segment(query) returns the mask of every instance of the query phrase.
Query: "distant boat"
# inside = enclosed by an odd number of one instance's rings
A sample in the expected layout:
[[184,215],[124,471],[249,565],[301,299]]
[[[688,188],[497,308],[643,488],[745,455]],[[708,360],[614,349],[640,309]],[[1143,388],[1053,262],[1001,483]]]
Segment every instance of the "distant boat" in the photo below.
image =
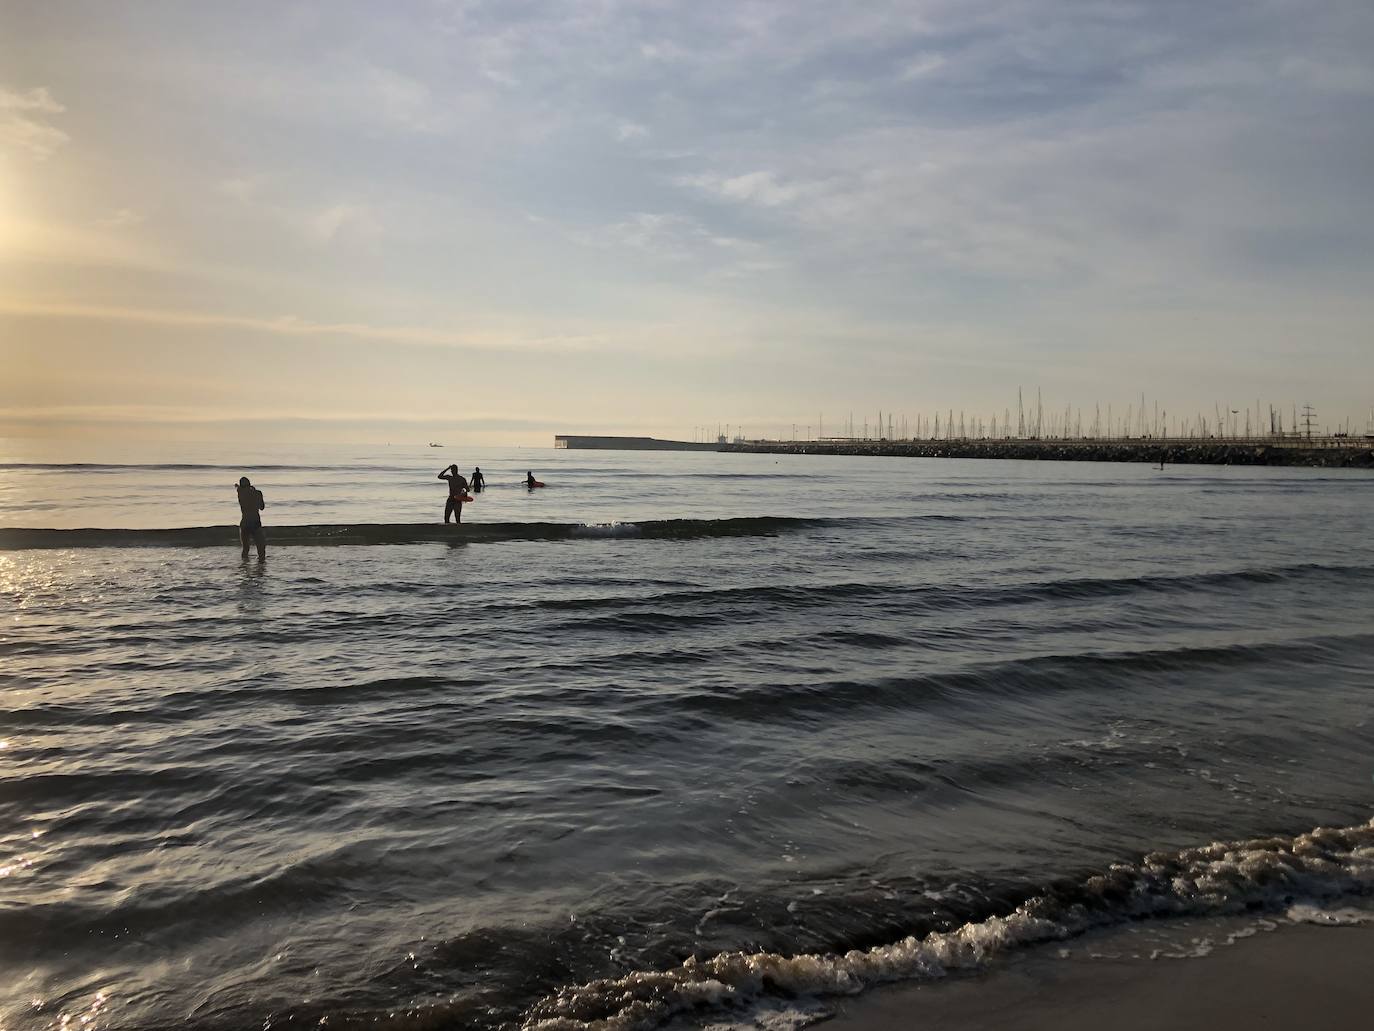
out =
[[427,445],[431,448],[441,448],[445,445],[438,443],[431,442]]

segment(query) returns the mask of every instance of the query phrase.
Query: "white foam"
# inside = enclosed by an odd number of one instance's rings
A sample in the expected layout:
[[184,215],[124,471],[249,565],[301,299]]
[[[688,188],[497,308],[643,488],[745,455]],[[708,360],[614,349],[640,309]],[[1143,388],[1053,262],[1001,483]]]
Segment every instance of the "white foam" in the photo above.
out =
[[1300,903],[1289,907],[1284,916],[1291,922],[1313,924],[1323,926],[1355,926],[1363,924],[1374,923],[1374,911],[1366,910],[1348,906],[1344,907],[1330,908],[1308,903]]
[[[1257,906],[1273,909],[1292,904],[1292,898],[1329,899],[1343,895],[1374,893],[1374,822],[1350,828],[1320,828],[1295,838],[1269,838],[1211,845],[1174,853],[1152,853],[1136,864],[1115,864],[1072,889],[1032,897],[1011,913],[869,949],[837,954],[722,953],[703,960],[692,958],[675,970],[640,972],[566,988],[532,1007],[523,1022],[527,1031],[642,1031],[692,1009],[730,1007],[738,1013],[774,992],[801,999],[856,993],[871,985],[898,980],[941,978],[946,972],[979,968],[999,953],[1025,945],[1069,938],[1090,929],[1141,917],[1235,914]],[[761,1026],[748,1017],[730,1026]],[[1193,955],[1213,944],[1199,941]]]
[[703,1025],[702,1031],[789,1031],[828,1015],[830,1011],[817,1000],[792,1000],[761,1003],[752,1007],[745,1013],[734,1015],[729,1020],[709,1022]]

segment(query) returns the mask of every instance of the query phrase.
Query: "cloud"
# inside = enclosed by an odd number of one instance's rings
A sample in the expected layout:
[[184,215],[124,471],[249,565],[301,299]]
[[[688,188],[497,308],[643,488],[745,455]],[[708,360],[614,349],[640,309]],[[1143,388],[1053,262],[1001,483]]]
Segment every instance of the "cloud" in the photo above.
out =
[[442,108],[435,102],[431,89],[422,81],[387,68],[373,66],[367,69],[364,78],[372,104],[386,122],[420,133],[436,133],[445,129],[448,121]]
[[373,209],[366,204],[352,203],[338,203],[317,212],[308,219],[309,234],[319,243],[330,244],[342,235],[360,236],[365,237],[375,235],[381,231],[381,224]]
[[46,87],[35,87],[21,92],[4,89],[0,89],[0,109],[6,110],[29,111],[53,114],[65,112],[65,107],[54,99]]
[[224,178],[214,184],[215,192],[241,205],[252,205],[255,211],[315,245],[326,246],[346,240],[370,240],[382,235],[385,227],[380,213],[374,205],[360,201],[341,201],[322,207],[310,200],[295,200],[289,197],[282,198],[280,190],[267,191],[269,177],[262,174]]
[[218,192],[241,203],[246,203],[259,195],[266,181],[265,177],[261,175],[231,177],[220,180],[215,187]]
[[679,177],[676,181],[681,185],[695,188],[723,199],[769,207],[777,207],[789,204],[817,190],[816,184],[793,181],[782,183],[772,171],[757,171],[729,177],[714,173],[703,173]]
[[53,98],[46,87],[36,87],[21,91],[16,91],[0,88],[0,148],[10,148],[25,151],[38,160],[46,159],[71,139],[66,133],[47,123],[45,116],[61,114],[67,109]]
[[1270,6],[1227,5],[1226,17],[1152,18],[1150,5],[1127,2],[1102,8],[1036,2],[1020,5],[972,1],[922,4],[917,18],[883,3],[853,21],[828,16],[821,5],[757,5],[732,23],[756,49],[734,55],[729,42],[675,75],[695,84],[710,76],[705,98],[733,97],[729,114],[687,136],[697,168],[668,177],[690,211],[694,197],[730,204],[696,212],[719,233],[764,240],[857,307],[867,295],[891,307],[916,300],[958,306],[976,291],[981,305],[1032,289],[1157,291],[1155,298],[1249,290],[1266,280],[1291,291],[1310,288],[1337,270],[1347,279],[1360,232],[1374,229],[1356,170],[1374,157],[1374,137],[1351,124],[1355,101],[1374,87],[1363,52],[1372,24],[1341,2],[1308,18]]
[[942,68],[947,64],[947,59],[944,55],[937,53],[918,53],[911,59],[903,64],[898,73],[897,77],[900,82],[908,82],[928,76]]
[[710,233],[702,224],[691,218],[677,214],[639,212],[624,220],[605,227],[601,239],[609,242],[665,257],[685,257],[696,245],[710,240]]
[[1368,62],[1335,64],[1295,55],[1284,59],[1280,65],[1279,72],[1283,76],[1315,89],[1335,93],[1366,97],[1374,94],[1374,70]]
[[290,337],[323,337],[338,336],[413,345],[481,350],[547,350],[578,351],[599,347],[605,339],[591,335],[561,334],[529,334],[464,332],[417,326],[381,326],[354,322],[323,323],[288,315],[272,318],[145,308],[59,302],[49,303],[0,297],[0,315],[36,318],[53,318],[135,323],[188,328],[223,328]]
[[626,142],[633,139],[644,138],[649,135],[649,130],[643,125],[628,121],[620,121],[616,126],[615,131],[616,139],[621,142]]
[[105,219],[83,225],[12,218],[4,220],[0,240],[0,255],[8,259],[50,266],[74,268],[93,267],[136,269],[148,272],[173,272],[183,269],[183,263],[174,260],[168,251],[153,240],[142,238],[147,234],[128,234],[118,225],[109,225]]
[[480,414],[455,417],[449,411],[436,411],[430,414],[336,411],[290,416],[271,414],[244,414],[241,409],[183,405],[89,404],[85,405],[54,405],[23,407],[0,407],[0,424],[117,424],[121,423],[236,426],[259,425],[278,428],[297,427],[388,427],[400,429],[431,428],[437,423],[447,430],[504,431],[527,431],[548,432],[552,420]]
[[706,277],[730,278],[767,272],[783,267],[783,263],[768,254],[765,248],[754,241],[717,232],[698,219],[678,213],[658,212],[636,212],[626,218],[591,231],[572,232],[572,239],[587,246],[628,250],[660,262],[670,263],[677,267],[674,276],[680,276],[682,263],[695,263]]
[[107,229],[122,229],[136,226],[144,222],[145,218],[141,213],[129,208],[120,208],[109,215],[94,222],[96,226]]

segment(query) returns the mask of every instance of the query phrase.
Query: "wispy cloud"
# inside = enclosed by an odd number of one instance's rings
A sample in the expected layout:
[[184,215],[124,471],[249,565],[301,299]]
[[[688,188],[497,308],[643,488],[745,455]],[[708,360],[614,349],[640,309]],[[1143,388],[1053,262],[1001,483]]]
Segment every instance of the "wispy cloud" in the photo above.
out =
[[948,59],[940,53],[918,53],[901,65],[897,77],[900,82],[908,82],[928,76],[936,72],[946,65]]
[[363,77],[375,108],[385,121],[416,132],[429,133],[439,132],[447,127],[446,112],[436,101],[430,88],[422,81],[388,68],[373,66],[366,69]]
[[726,249],[743,246],[744,241],[712,234],[701,222],[686,216],[670,213],[640,213],[606,227],[603,238],[622,245],[670,257],[681,257],[698,245],[704,245],[719,249]]
[[56,405],[25,407],[0,407],[0,425],[68,425],[74,423],[114,424],[129,423],[187,426],[221,425],[228,427],[251,425],[280,428],[381,426],[400,429],[433,428],[436,424],[450,430],[497,431],[535,431],[548,433],[549,420],[515,418],[497,413],[477,413],[455,419],[449,412],[438,410],[421,414],[385,414],[354,411],[328,411],[306,415],[246,414],[241,410],[210,405],[93,405]]
[[[0,234],[0,255],[17,262],[35,263],[47,266],[89,269],[96,267],[166,273],[178,267],[166,249],[157,242],[139,238],[143,235],[123,231],[135,223],[107,224],[107,218],[83,224],[10,218],[4,222],[4,232]],[[118,220],[119,214],[117,210],[110,218]]]
[[266,182],[266,177],[261,175],[244,175],[230,177],[219,180],[215,185],[215,189],[221,194],[241,203],[245,203],[259,196]]
[[76,319],[111,322],[128,322],[187,328],[223,328],[289,337],[344,337],[402,344],[477,350],[555,350],[578,351],[597,348],[605,342],[602,337],[574,334],[523,334],[490,332],[466,332],[419,326],[386,326],[361,323],[319,322],[288,315],[266,318],[228,314],[70,303],[45,303],[10,297],[0,297],[0,315],[40,318]]
[[67,109],[54,99],[46,87],[35,87],[24,90],[0,89],[0,147],[22,151],[39,160],[46,159],[71,139],[67,134],[49,123],[48,116],[63,114]]
[[144,222],[145,216],[134,210],[126,207],[115,210],[108,215],[95,221],[96,226],[107,229],[122,229],[136,226]]
[[728,279],[773,272],[786,264],[768,252],[767,248],[755,241],[718,232],[694,217],[674,212],[636,212],[623,219],[594,229],[569,231],[567,236],[583,246],[628,252],[672,269],[677,277],[684,275],[687,267],[694,270],[694,276],[704,279]]
[[313,239],[324,244],[332,243],[342,235],[367,238],[381,232],[382,224],[374,208],[368,204],[344,202],[332,205],[316,212],[308,220],[309,232]]
[[695,188],[727,200],[760,205],[767,207],[777,207],[790,204],[819,190],[818,184],[794,181],[781,182],[773,171],[761,170],[733,176],[724,176],[717,173],[702,173],[679,177],[677,182],[684,186]]

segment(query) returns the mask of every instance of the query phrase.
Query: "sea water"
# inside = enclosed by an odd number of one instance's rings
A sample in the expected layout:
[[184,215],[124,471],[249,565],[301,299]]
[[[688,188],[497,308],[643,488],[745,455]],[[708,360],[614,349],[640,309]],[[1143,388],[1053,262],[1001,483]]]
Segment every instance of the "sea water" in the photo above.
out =
[[[178,445],[87,448],[7,440],[0,454],[0,1026],[45,1027],[649,1027],[683,1011],[736,1022],[775,1002],[978,965],[999,949],[1061,938],[1127,918],[1351,905],[1373,889],[1374,475],[1330,470],[405,447]],[[265,493],[269,557],[240,561],[233,484],[245,474]],[[440,466],[482,467],[490,487],[445,530]],[[100,532],[18,534],[16,528]],[[526,491],[527,470],[549,486]]]

